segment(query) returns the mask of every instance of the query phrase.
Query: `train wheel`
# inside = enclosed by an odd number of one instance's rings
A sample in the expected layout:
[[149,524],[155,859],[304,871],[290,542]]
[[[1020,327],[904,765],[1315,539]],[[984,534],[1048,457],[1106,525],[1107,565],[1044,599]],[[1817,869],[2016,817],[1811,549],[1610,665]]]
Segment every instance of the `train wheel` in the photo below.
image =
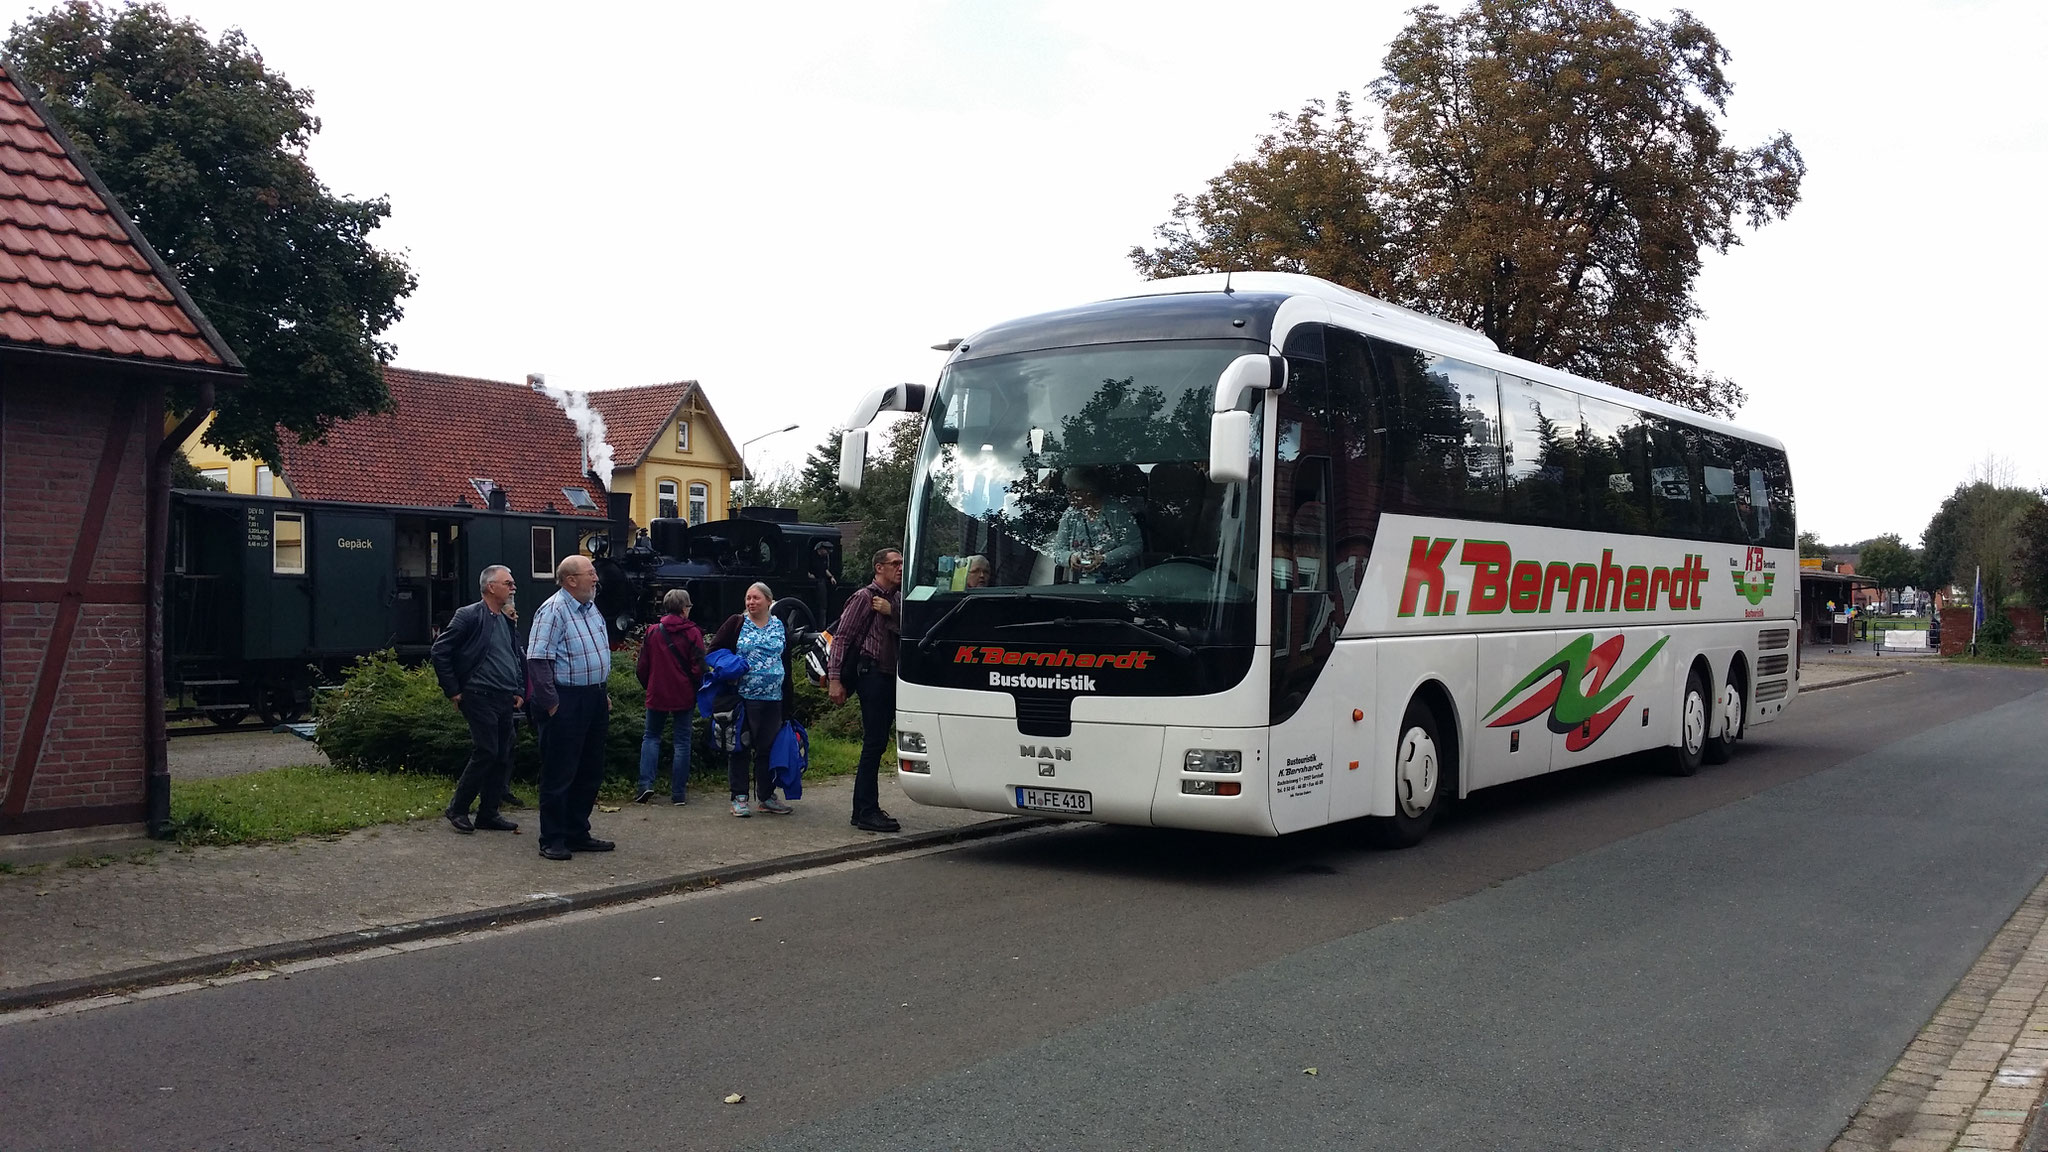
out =
[[260,690],[257,712],[265,724],[272,727],[297,721],[304,715],[305,709],[293,684],[283,680],[274,680],[264,684]]

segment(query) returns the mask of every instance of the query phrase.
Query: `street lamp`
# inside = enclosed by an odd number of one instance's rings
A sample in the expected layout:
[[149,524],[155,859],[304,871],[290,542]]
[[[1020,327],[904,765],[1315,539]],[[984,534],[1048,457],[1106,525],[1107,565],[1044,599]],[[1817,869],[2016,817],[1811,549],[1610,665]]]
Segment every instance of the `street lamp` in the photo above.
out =
[[776,435],[798,429],[800,425],[795,422],[786,426],[758,435],[743,442],[740,449],[743,483],[753,480],[746,462],[746,453],[751,444]]

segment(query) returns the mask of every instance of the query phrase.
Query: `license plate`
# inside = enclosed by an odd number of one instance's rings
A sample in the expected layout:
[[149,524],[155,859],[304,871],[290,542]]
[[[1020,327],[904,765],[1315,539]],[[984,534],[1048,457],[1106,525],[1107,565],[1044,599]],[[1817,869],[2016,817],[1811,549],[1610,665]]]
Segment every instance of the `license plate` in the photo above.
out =
[[1020,787],[1015,787],[1016,805],[1019,809],[1039,810],[1071,814],[1092,814],[1092,796],[1088,792]]

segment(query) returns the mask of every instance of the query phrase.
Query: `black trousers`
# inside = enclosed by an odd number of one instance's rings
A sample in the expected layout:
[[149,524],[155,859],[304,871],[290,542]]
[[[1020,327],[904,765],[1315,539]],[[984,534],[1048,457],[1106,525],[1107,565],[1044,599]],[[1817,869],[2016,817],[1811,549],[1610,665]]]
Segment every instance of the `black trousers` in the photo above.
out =
[[460,709],[468,724],[472,743],[472,751],[447,810],[450,815],[467,814],[473,802],[478,806],[477,817],[487,820],[496,817],[512,771],[515,743],[513,697],[512,693],[472,689],[462,693]]
[[766,701],[744,700],[745,732],[749,746],[737,749],[731,754],[729,764],[729,780],[731,795],[735,797],[748,795],[749,777],[748,765],[751,758],[754,781],[754,798],[758,800],[770,798],[775,792],[774,770],[769,765],[772,743],[780,731],[783,721],[783,705],[780,699]]
[[853,796],[853,815],[857,817],[880,811],[878,779],[881,757],[892,735],[896,711],[896,678],[892,669],[876,667],[864,660],[856,681],[862,719],[862,747],[856,769]]
[[609,720],[608,694],[605,684],[583,686],[557,685],[558,706],[554,716],[540,716],[538,733],[542,762],[539,800],[540,844],[573,848],[576,843],[590,836],[589,816],[595,804],[604,769],[605,746]]

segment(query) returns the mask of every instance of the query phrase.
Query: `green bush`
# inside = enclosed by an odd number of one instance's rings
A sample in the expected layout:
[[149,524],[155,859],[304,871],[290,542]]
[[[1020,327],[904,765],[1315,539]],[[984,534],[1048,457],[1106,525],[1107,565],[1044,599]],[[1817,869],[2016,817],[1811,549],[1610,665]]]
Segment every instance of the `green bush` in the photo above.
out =
[[2003,612],[1990,612],[1974,637],[1980,648],[2010,645],[2015,630],[2011,619]]
[[[316,695],[316,744],[336,767],[358,771],[459,776],[471,752],[466,720],[442,693],[430,665],[404,666],[390,650],[359,659],[347,669],[339,686]],[[629,780],[636,777],[645,722],[644,693],[634,672],[637,650],[630,646],[615,653],[607,688],[612,704],[606,740],[606,775]],[[834,707],[823,689],[811,685],[799,667],[795,716],[812,732],[814,752],[822,741],[860,739],[860,719],[857,701]],[[707,722],[695,717],[690,727],[692,776],[722,780],[728,767],[726,754],[711,749]],[[525,781],[537,779],[541,761],[532,728],[521,720],[516,730],[514,778]],[[664,774],[671,759],[671,745],[665,740],[657,763]]]

